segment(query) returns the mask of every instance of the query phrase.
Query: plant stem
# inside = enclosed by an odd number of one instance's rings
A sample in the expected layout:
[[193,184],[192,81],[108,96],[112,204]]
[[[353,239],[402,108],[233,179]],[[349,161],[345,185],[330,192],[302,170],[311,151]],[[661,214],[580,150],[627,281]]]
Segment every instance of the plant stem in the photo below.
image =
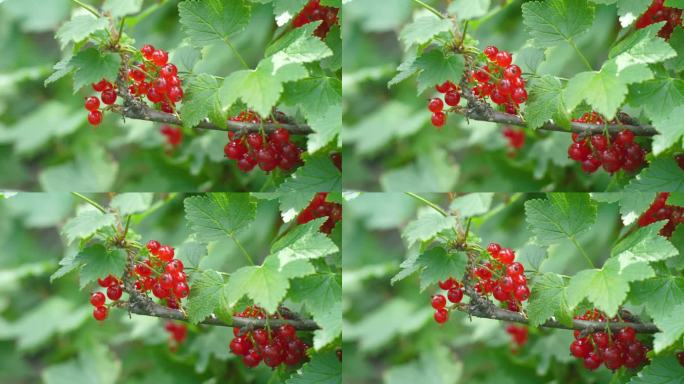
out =
[[588,60],[579,49],[573,40],[568,40],[568,42],[577,53],[587,67],[590,71],[593,71],[593,68]]
[[230,40],[226,38],[224,41],[226,42],[226,43],[231,49],[235,55],[246,69],[251,69],[250,67],[231,42],[230,41]]
[[436,204],[414,193],[410,192],[406,192],[407,195],[412,197],[427,205],[435,210],[443,216],[446,217],[448,216],[448,213]]
[[251,265],[255,265],[255,264],[251,256],[242,245],[239,240],[234,236],[236,235],[230,235],[230,237],[235,243],[242,252],[245,257],[249,263]]
[[100,205],[100,204],[89,198],[77,192],[71,192],[72,194],[73,195],[83,200],[103,213],[106,213],[106,209]]
[[588,263],[592,268],[595,268],[595,266],[591,260],[589,256],[583,248],[575,238],[574,236],[570,238],[570,239],[583,256]]
[[445,17],[437,10],[433,7],[427,4],[421,0],[413,0],[415,3],[426,9],[431,12],[437,16],[441,19],[445,19]]
[[78,0],[71,0],[78,5],[91,13],[97,17],[102,17],[100,13],[95,9],[93,7]]

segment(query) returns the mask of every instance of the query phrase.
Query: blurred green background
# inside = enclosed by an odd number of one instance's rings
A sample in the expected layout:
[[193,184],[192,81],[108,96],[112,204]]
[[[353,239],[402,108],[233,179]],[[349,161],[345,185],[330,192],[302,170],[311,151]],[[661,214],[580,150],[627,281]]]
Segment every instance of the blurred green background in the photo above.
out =
[[[420,294],[419,277],[416,273],[392,286],[389,280],[400,271],[400,263],[419,252],[419,244],[408,249],[400,233],[409,221],[415,220],[418,210],[431,209],[403,193],[362,193],[344,205],[343,258],[344,352],[344,383],[364,384],[369,383],[402,384],[406,383],[437,384],[466,383],[470,384],[591,383],[608,383],[613,375],[605,368],[590,373],[568,351],[573,337],[571,331],[548,329],[529,329],[529,341],[516,353],[511,352],[511,338],[505,331],[506,322],[477,318],[468,319],[464,313],[454,312],[443,327],[434,322],[430,298],[439,288],[433,285]],[[528,230],[524,212],[524,202],[531,198],[543,198],[543,195],[516,195],[496,194],[489,213],[473,220],[471,230],[483,246],[495,242],[514,249],[527,271],[553,272],[571,275],[589,266],[573,246],[551,246],[547,257],[544,248],[528,243],[534,235]],[[578,239],[599,266],[610,254],[610,250],[621,229],[617,205],[600,204],[595,227],[602,230],[587,232]],[[446,208],[453,197],[443,194],[423,194],[425,198]]]
[[[439,131],[431,125],[426,101],[436,93],[432,89],[420,95],[416,95],[416,80],[414,76],[389,89],[387,83],[396,75],[398,66],[405,57],[397,35],[415,14],[425,11],[410,0],[355,0],[345,5],[343,34],[344,64],[343,90],[344,94],[343,139],[345,146],[345,187],[349,189],[380,191],[444,192],[453,190],[464,191],[600,191],[610,187],[610,177],[603,171],[590,176],[583,173],[578,165],[567,158],[567,149],[571,142],[570,134],[528,131],[525,145],[514,158],[509,158],[507,144],[502,134],[503,127],[492,123],[472,121],[468,125],[463,118],[451,114],[446,125]],[[453,15],[466,8],[472,10],[484,5],[489,13],[468,23],[468,32],[475,38],[480,49],[493,45],[513,53],[513,60],[527,72],[544,57],[542,51],[526,46],[528,35],[522,23],[521,8],[523,1],[471,0],[436,1],[426,0],[428,4]],[[618,34],[619,26],[614,6],[597,5],[597,16],[592,28],[580,36],[577,44],[596,68],[607,58],[608,47]],[[586,70],[572,49],[562,46],[549,50],[537,73],[568,77]]]
[[[229,141],[224,132],[185,131],[183,145],[168,154],[164,136],[159,133],[160,124],[135,120],[123,121],[119,115],[106,113],[102,124],[95,129],[87,123],[84,98],[95,93],[89,88],[74,94],[71,75],[44,87],[43,82],[52,72],[52,67],[64,57],[55,36],[56,30],[74,14],[86,12],[69,0],[5,0],[0,5],[0,102],[0,188],[36,191],[185,191],[189,192],[215,190],[251,191],[260,189],[268,179],[264,172],[256,171],[246,175],[238,170],[234,162],[228,162],[223,156],[223,146]],[[177,0],[144,0],[142,13],[127,19],[125,32],[130,34],[138,48],[147,43],[170,52],[170,61],[177,64],[181,73],[188,70],[176,57],[176,51],[183,50],[183,57],[195,57],[199,60],[191,69],[196,72],[207,72],[221,76],[243,67],[227,47],[219,45],[208,47],[201,52],[183,42],[184,35],[179,27]],[[276,28],[271,4],[254,4],[252,19],[245,32],[235,36],[232,42],[248,63],[254,66],[263,55],[263,51]],[[102,0],[83,0],[95,6],[102,6]]]
[[[63,225],[83,202],[70,194],[20,193],[0,200],[0,298],[0,383],[15,384],[43,382],[48,384],[113,383],[252,383],[281,382],[272,378],[273,372],[263,364],[255,369],[249,369],[229,351],[228,345],[233,336],[232,328],[188,325],[188,336],[175,353],[168,349],[169,334],[164,330],[165,320],[137,315],[129,317],[123,309],[112,309],[107,320],[101,323],[93,319],[89,296],[93,286],[79,290],[78,273],[73,272],[51,283],[49,278],[59,267],[59,260],[76,252],[76,245],[68,245],[60,233]],[[184,195],[156,195],[153,207],[148,213],[133,216],[130,229],[140,235],[143,242],[152,239],[174,246],[178,257],[192,248],[206,253],[199,268],[232,271],[245,265],[245,258],[231,240],[213,242],[208,249],[188,237],[191,231],[184,217],[183,202]],[[263,257],[268,254],[271,242],[282,224],[277,201],[260,200],[255,223],[237,236],[250,254]],[[88,195],[106,206],[112,195]],[[311,343],[310,335],[302,334],[303,341]],[[296,311],[301,308],[288,302],[287,306]]]

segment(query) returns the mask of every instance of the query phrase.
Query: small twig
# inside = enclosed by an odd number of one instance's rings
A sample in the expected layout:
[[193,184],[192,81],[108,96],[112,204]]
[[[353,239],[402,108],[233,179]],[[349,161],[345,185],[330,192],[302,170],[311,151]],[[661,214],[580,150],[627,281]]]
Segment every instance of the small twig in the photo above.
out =
[[73,195],[83,200],[103,213],[107,213],[106,209],[100,205],[100,204],[89,198],[77,192],[71,192],[72,194]]
[[71,0],[78,5],[94,15],[99,18],[100,17],[101,17],[100,13],[95,9],[89,5],[86,4],[78,0]]
[[406,192],[407,195],[412,197],[417,200],[427,205],[435,210],[443,216],[446,217],[448,216],[448,213],[443,209],[436,204],[414,193],[410,192]]

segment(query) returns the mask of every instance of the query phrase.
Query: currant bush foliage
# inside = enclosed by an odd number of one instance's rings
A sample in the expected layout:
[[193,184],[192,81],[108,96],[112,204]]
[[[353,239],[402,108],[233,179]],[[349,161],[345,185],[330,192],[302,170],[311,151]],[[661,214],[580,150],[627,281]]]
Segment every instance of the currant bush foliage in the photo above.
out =
[[[642,226],[647,221],[637,219],[646,214],[658,195],[644,192],[638,196],[628,193],[550,193],[545,196],[520,194],[406,195],[382,193],[351,195],[346,203],[346,224],[357,227],[348,235],[357,244],[345,248],[345,272],[350,278],[349,290],[345,287],[345,300],[355,300],[357,308],[345,309],[344,344],[348,364],[354,368],[350,382],[371,382],[382,379],[386,383],[403,383],[406,377],[436,377],[427,381],[456,383],[466,379],[476,382],[538,382],[572,376],[576,382],[646,383],[650,380],[677,383],[684,372],[675,355],[684,348],[684,330],[677,319],[684,315],[684,281],[681,277],[684,245],[684,226],[676,225],[672,236],[664,237],[662,229],[667,222],[661,220]],[[526,321],[529,335],[521,345],[513,344],[505,330],[512,318],[477,311],[481,304],[466,293],[462,304],[453,304],[448,321],[441,326],[432,321],[431,295],[442,292],[444,282],[451,277],[464,284],[464,275],[478,281],[468,261],[484,252],[489,243],[511,244],[523,268],[532,294],[520,307],[524,315],[513,321]],[[655,325],[654,333],[638,333],[638,339],[648,350],[646,363],[635,369],[621,368],[614,372],[604,368],[589,372],[569,353],[574,331],[559,328],[572,325],[574,319],[589,309],[600,311],[608,318],[633,316],[640,322]],[[361,371],[365,357],[381,359],[388,366],[381,374]],[[671,193],[666,201],[675,211],[684,197],[681,193]],[[482,369],[489,364],[507,367],[504,374]],[[383,258],[370,256],[366,249],[385,249]],[[388,243],[388,232],[402,233]]]

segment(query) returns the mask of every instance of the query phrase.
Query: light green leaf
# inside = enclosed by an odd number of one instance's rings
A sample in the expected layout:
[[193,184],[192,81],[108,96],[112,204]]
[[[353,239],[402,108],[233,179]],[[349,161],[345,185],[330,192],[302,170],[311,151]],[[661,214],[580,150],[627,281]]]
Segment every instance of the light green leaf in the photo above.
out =
[[684,384],[684,377],[682,374],[682,368],[675,357],[672,355],[667,356],[660,356],[655,358],[647,365],[643,367],[639,373],[630,380],[628,384]]
[[71,62],[74,55],[70,53],[62,59],[53,66],[54,71],[44,82],[44,86],[46,87],[50,84],[58,80],[71,73],[75,68]]
[[646,168],[631,181],[624,189],[628,192],[636,191],[643,192],[660,192],[664,191],[679,192],[684,191],[684,171],[678,165],[676,161],[668,156],[668,157],[657,159],[652,162],[648,168]]
[[535,283],[532,290],[527,309],[527,312],[531,325],[538,326],[544,323],[553,316],[562,321],[567,321],[572,320],[572,314],[568,306],[566,293],[567,285],[562,276],[552,273],[546,273],[535,278]]
[[638,282],[632,283],[630,294],[631,301],[638,305],[644,305],[648,314],[653,318],[654,323],[658,326],[664,322],[675,307],[684,304],[684,277],[677,277],[670,275],[668,276],[660,276]]
[[92,235],[101,228],[110,226],[115,224],[116,220],[115,216],[110,213],[103,213],[94,209],[90,209],[88,210],[84,210],[75,217],[67,221],[64,226],[62,232],[67,237],[67,244],[72,243],[75,239],[86,238]]
[[305,161],[305,165],[299,168],[293,175],[280,185],[277,191],[284,194],[289,193],[299,193],[311,195],[318,192],[330,192],[341,191],[341,173],[332,162],[327,154],[317,153]]
[[441,19],[430,13],[420,14],[412,23],[406,25],[399,34],[399,38],[404,44],[407,47],[414,45],[421,45],[429,41],[435,36],[443,32],[448,32],[452,27],[452,20],[445,18]]
[[540,78],[536,79],[530,84],[529,93],[529,99],[525,111],[525,117],[528,123],[529,127],[535,129],[540,127],[549,120],[553,119],[559,121],[567,121],[563,96],[563,87],[559,79],[550,75],[545,75]]
[[64,49],[69,42],[77,43],[87,38],[91,34],[96,31],[104,29],[108,27],[108,23],[106,18],[97,18],[90,14],[88,14],[75,16],[69,21],[62,25],[55,35],[60,42],[61,48]]
[[672,34],[669,40],[669,45],[676,51],[677,55],[666,63],[669,69],[670,68],[675,72],[681,72],[684,68],[684,28],[676,28]]
[[574,109],[584,100],[598,112],[609,118],[614,117],[618,109],[622,104],[628,92],[627,85],[642,82],[653,78],[653,74],[646,64],[636,64],[619,71],[615,61],[606,61],[600,71],[583,72],[576,75],[569,81],[564,93],[564,97],[569,109]]
[[292,280],[289,296],[293,301],[305,303],[307,309],[313,316],[314,321],[323,328],[314,332],[314,347],[318,350],[334,340],[341,334],[342,328],[342,278],[341,274],[329,273],[316,274]]
[[427,89],[437,84],[441,84],[448,80],[456,82],[462,77],[465,66],[463,56],[455,54],[447,54],[446,57],[441,50],[434,49],[422,55],[416,59],[415,64],[420,71],[418,78],[418,93],[421,93]]
[[537,242],[541,245],[551,245],[566,239],[574,239],[580,234],[590,229],[596,220],[597,212],[596,204],[591,201],[588,195],[571,193],[567,194],[560,193],[548,194],[548,199],[528,200],[525,205],[526,220],[537,237]]
[[256,211],[256,200],[248,194],[240,193],[213,193],[202,196],[195,196],[184,199],[186,217],[199,239],[206,242],[214,241],[232,237],[235,233],[251,224],[255,217]]
[[77,359],[73,359],[66,362],[50,366],[44,369],[41,375],[42,379],[45,384],[113,384],[117,382],[121,373],[121,362],[115,354],[109,351],[106,345],[99,344],[95,344],[86,348],[81,348]]
[[684,104],[684,80],[676,78],[672,78],[665,75],[659,74],[656,78],[642,83],[630,86],[630,92],[628,100],[629,104],[636,107],[643,107],[648,117],[655,119],[668,115],[676,108]]
[[286,381],[286,384],[342,384],[342,364],[337,357],[334,351],[327,351],[329,352],[315,354],[310,361],[303,366],[296,374]]
[[446,12],[455,16],[459,20],[464,20],[478,18],[485,15],[489,9],[491,1],[489,0],[454,0],[449,5]]
[[429,240],[436,236],[441,231],[454,227],[456,223],[456,216],[443,216],[439,213],[431,209],[426,209],[419,211],[417,219],[410,222],[402,232],[402,237],[406,240],[408,248],[417,242],[420,242]]
[[276,241],[271,247],[271,254],[276,256],[280,261],[281,268],[292,261],[302,259],[306,260],[320,258],[334,253],[340,250],[329,237],[318,231],[324,220],[323,218],[314,220],[302,225],[298,225],[284,236]]
[[609,54],[609,58],[614,59],[617,65],[618,72],[632,65],[639,64],[649,64],[661,62],[676,56],[676,52],[661,38],[657,37],[657,33],[661,29],[662,25],[650,25],[648,27],[636,30],[633,34],[628,34],[625,38],[612,48]]
[[121,194],[117,194],[112,200],[110,204],[111,207],[118,210],[121,215],[123,216],[146,211],[151,205],[154,195],[151,193],[123,193]]
[[106,0],[102,7],[103,11],[108,12],[114,17],[121,17],[133,14],[139,13],[143,4],[143,0]]
[[452,212],[457,212],[460,218],[467,218],[484,214],[489,211],[495,193],[470,193],[463,196],[458,197],[452,201],[448,210]]
[[464,273],[467,260],[467,255],[462,252],[456,252],[448,253],[444,248],[436,247],[427,251],[420,255],[416,263],[422,267],[421,278],[420,277],[421,292],[425,290],[429,285],[446,280],[451,277],[461,279]]
[[244,30],[250,20],[250,8],[247,2],[243,0],[233,0],[229,1],[215,0],[187,0],[179,3],[178,7],[181,27],[185,33],[189,36],[191,42],[198,47],[202,47],[219,42],[228,42],[230,37],[234,34]]
[[211,270],[207,270],[195,275],[188,300],[187,314],[191,322],[196,324],[203,320],[208,316],[213,313],[215,309],[219,304],[225,285],[223,278],[218,272]]
[[219,85],[216,79],[212,76],[203,72],[197,76],[190,77],[190,79],[185,86],[186,91],[180,111],[184,126],[188,128],[194,127],[205,118],[213,114],[221,114],[221,105],[219,97]]
[[118,169],[118,163],[108,155],[103,147],[97,146],[89,146],[79,150],[74,161],[45,168],[39,175],[40,184],[43,189],[48,192],[70,191],[93,192],[99,192],[111,190],[117,175]]
[[618,258],[620,265],[620,269],[623,270],[630,265],[636,263],[661,261],[675,256],[679,254],[676,248],[665,238],[659,235],[660,225],[651,225],[641,228],[632,233],[617,244],[612,251],[612,255]]
[[76,70],[74,74],[74,93],[85,86],[89,86],[93,83],[97,83],[104,78],[111,82],[115,81],[117,77],[121,63],[121,59],[118,54],[111,52],[101,53],[95,48],[87,48],[76,54],[71,60],[71,64]]
[[309,23],[302,27],[294,29],[284,36],[276,41],[272,46],[268,47],[266,55],[272,57],[275,71],[288,64],[297,63],[307,63],[324,59],[333,55],[333,53],[330,49],[320,38],[313,36],[313,31],[319,23]]
[[653,118],[653,125],[660,133],[654,137],[652,147],[654,155],[658,155],[673,146],[680,149],[682,148],[682,143],[681,141],[684,136],[684,106],[679,106],[666,115]]
[[84,265],[80,273],[80,285],[81,289],[91,282],[109,275],[118,276],[122,276],[123,274],[126,261],[126,253],[120,249],[113,249],[109,250],[100,244],[95,244],[84,249],[76,256],[76,260]]
[[684,334],[684,322],[681,321],[684,316],[684,304],[679,305],[670,309],[669,313],[657,324],[661,332],[655,334],[654,343],[654,351],[658,353],[678,342]]
[[595,307],[605,312],[609,316],[613,317],[626,298],[630,288],[629,283],[635,281],[644,280],[655,275],[654,270],[645,262],[631,264],[621,271],[619,261],[615,258],[610,258],[601,269],[592,269],[582,271],[573,276],[567,288],[568,305],[575,307],[585,298],[595,305]]
[[523,22],[537,46],[546,48],[555,46],[563,42],[574,44],[574,40],[580,35],[590,29],[594,19],[595,9],[594,5],[589,3],[585,0],[549,0],[528,2],[522,5]]

